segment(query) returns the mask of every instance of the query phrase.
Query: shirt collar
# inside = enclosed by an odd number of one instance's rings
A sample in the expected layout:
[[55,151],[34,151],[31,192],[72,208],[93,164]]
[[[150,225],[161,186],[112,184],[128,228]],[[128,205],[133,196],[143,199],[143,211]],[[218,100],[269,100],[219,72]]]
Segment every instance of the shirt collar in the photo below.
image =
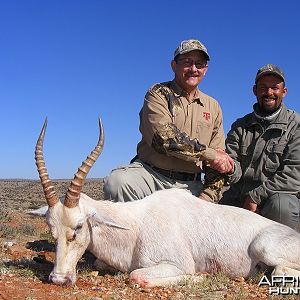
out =
[[262,120],[270,121],[275,120],[280,113],[281,109],[282,109],[282,105],[274,112],[271,114],[264,116],[262,116],[259,112],[259,107],[257,103],[256,102],[253,106],[254,113],[257,119]]
[[282,103],[278,115],[276,112],[273,114],[273,118],[271,118],[268,120],[267,120],[264,118],[258,118],[256,112],[255,114],[255,110],[251,113],[249,114],[246,122],[246,126],[251,126],[259,123],[263,121],[266,121],[270,123],[268,124],[272,124],[275,126],[281,127],[282,129],[286,128],[286,126],[288,122],[288,116],[287,107]]
[[[171,87],[173,90],[175,95],[179,97],[182,97],[187,98],[187,94],[175,81],[175,79],[171,81]],[[202,105],[203,103],[203,98],[201,96],[201,92],[197,86],[196,92],[193,98],[193,102],[197,100],[199,100]]]

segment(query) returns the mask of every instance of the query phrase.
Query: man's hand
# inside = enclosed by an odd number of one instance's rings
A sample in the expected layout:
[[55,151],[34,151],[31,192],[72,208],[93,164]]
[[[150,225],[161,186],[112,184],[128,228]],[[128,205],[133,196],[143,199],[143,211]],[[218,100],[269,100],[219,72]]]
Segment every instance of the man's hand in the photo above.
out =
[[208,166],[217,171],[220,173],[228,173],[230,174],[234,172],[234,161],[224,150],[218,149],[215,150],[216,154],[216,158],[213,160],[207,162],[207,166]]
[[257,203],[254,202],[250,196],[246,196],[244,203],[243,208],[256,213],[259,213],[258,207]]

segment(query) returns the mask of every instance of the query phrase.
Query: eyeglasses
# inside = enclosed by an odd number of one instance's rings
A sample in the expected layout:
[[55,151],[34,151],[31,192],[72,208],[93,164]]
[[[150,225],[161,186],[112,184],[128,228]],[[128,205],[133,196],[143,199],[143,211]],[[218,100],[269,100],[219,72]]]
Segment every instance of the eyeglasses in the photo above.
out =
[[175,61],[178,62],[185,67],[190,67],[194,65],[195,65],[197,69],[201,69],[207,66],[207,61],[193,61],[192,59],[186,58],[181,58],[183,59],[179,59]]

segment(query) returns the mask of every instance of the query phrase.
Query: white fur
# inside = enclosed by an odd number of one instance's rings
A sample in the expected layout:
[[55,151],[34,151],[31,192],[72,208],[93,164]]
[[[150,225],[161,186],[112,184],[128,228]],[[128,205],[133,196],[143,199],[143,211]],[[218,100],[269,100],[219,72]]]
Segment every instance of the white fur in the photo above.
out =
[[[56,284],[76,283],[76,264],[86,249],[92,252],[97,258],[98,265],[105,265],[123,272],[131,272],[130,277],[132,281],[143,286],[153,286],[174,283],[188,275],[199,272],[214,273],[221,270],[231,277],[241,276],[248,277],[256,273],[258,265],[265,265],[275,267],[277,271],[289,268],[300,270],[300,234],[288,227],[272,221],[250,211],[235,207],[218,205],[204,201],[183,190],[177,189],[170,189],[157,192],[139,201],[123,203],[115,203],[108,201],[96,201],[82,193],[77,208],[67,208],[60,202],[47,211],[47,219],[52,235],[57,241],[55,266],[49,278]],[[75,232],[77,236],[73,239]]]

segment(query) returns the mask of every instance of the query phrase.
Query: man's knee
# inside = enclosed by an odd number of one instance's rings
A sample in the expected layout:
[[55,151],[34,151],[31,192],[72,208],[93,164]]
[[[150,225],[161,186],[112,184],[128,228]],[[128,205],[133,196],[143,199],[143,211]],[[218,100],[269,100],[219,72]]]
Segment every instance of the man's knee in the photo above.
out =
[[127,180],[126,176],[122,170],[116,169],[111,172],[111,174],[104,179],[104,188],[108,190],[112,190],[116,188],[115,187],[124,185],[125,184]]
[[104,196],[105,200],[113,200],[118,201],[118,196],[120,192],[120,190],[122,190],[124,186],[128,185],[128,179],[131,177],[126,176],[126,175],[123,169],[116,169],[111,172],[111,174],[104,179],[104,187],[103,185]]
[[261,214],[265,217],[275,221],[286,225],[294,229],[299,230],[299,209],[300,211],[299,199],[294,195],[288,194],[276,193],[267,199],[266,203],[264,205],[261,210]]
[[104,198],[107,200],[111,200],[117,202],[124,202],[138,200],[143,198],[149,195],[155,191],[155,184],[151,175],[143,166],[141,163],[135,162],[127,166],[113,170],[109,176],[104,180]]

